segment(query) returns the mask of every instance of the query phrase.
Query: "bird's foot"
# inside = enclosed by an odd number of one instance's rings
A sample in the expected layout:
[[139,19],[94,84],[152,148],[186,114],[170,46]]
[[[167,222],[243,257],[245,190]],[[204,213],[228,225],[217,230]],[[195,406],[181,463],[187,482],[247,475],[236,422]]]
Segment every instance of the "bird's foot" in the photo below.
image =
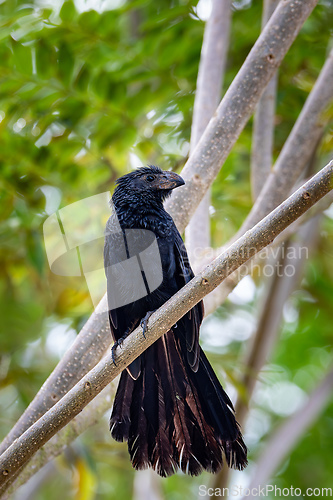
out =
[[140,326],[141,326],[143,330],[143,335],[145,339],[146,337],[146,333],[148,330],[148,321],[150,317],[155,311],[148,311],[147,313],[142,320],[141,319]]
[[112,361],[115,366],[117,366],[115,360],[115,351],[117,347],[121,347],[125,339],[126,339],[130,332],[128,332],[126,331],[124,335],[120,338],[116,340],[111,349],[111,351]]

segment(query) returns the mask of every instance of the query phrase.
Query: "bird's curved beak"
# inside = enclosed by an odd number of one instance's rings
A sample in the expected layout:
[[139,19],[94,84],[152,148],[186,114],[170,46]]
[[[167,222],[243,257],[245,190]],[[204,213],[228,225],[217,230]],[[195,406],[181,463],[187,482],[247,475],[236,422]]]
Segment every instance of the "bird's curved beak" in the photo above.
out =
[[159,178],[159,189],[167,190],[171,190],[177,187],[184,185],[185,183],[181,176],[173,172],[165,171]]

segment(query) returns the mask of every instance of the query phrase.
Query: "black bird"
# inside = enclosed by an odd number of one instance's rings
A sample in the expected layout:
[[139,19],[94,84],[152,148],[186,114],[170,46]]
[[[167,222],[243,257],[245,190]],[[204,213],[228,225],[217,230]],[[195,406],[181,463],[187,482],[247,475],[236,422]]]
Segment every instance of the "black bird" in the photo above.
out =
[[[171,475],[179,469],[191,475],[197,475],[203,471],[216,472],[220,469],[224,459],[229,467],[241,470],[247,465],[247,452],[238,423],[235,418],[233,405],[221,385],[199,344],[199,330],[203,317],[203,303],[199,302],[176,325],[159,339],[122,372],[113,407],[110,423],[111,436],[118,441],[128,441],[128,449],[133,467],[137,469],[153,468],[163,477]],[[149,315],[164,303],[193,277],[184,244],[171,216],[163,209],[163,202],[171,193],[173,189],[184,184],[183,179],[175,173],[163,171],[153,165],[138,169],[118,179],[112,199],[115,212],[107,222],[105,240],[104,258],[108,288],[110,328],[117,345],[141,323],[146,328]],[[122,271],[126,274],[125,266],[119,273],[113,271],[115,263],[124,262],[133,255],[133,241],[139,241],[140,252],[143,246],[138,230],[129,244],[128,237],[132,229],[149,230],[157,242],[162,270],[159,287],[151,290],[141,261],[140,268],[146,292],[141,298],[136,298],[137,286],[133,280],[133,290],[123,290],[129,287],[122,278]],[[124,305],[119,305],[125,296]]]

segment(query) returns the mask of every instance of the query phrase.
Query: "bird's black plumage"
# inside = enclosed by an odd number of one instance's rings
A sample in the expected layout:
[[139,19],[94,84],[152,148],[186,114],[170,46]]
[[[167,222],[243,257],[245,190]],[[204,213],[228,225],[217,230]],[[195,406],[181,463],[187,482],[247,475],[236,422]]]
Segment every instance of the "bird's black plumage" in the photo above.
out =
[[[247,464],[247,452],[238,424],[235,419],[233,405],[223,389],[199,344],[199,330],[203,317],[203,305],[201,301],[178,321],[177,325],[165,334],[150,347],[122,373],[115,399],[110,422],[111,435],[118,441],[126,440],[133,466],[138,469],[152,467],[162,476],[172,475],[179,467],[185,473],[197,476],[203,469],[216,473],[221,467],[224,458],[228,466],[242,470]],[[109,316],[112,335],[116,341],[127,335],[138,326],[146,314],[157,309],[190,280],[193,276],[183,241],[171,217],[163,208],[163,202],[175,187],[185,184],[179,175],[169,172],[165,172],[153,166],[138,169],[118,179],[112,201],[115,211],[107,223],[104,255],[109,297],[111,296],[110,287],[114,287],[117,277],[112,271],[114,262],[131,258],[128,246],[120,253],[116,248],[122,247],[129,230],[150,230],[156,238],[162,269],[161,282],[157,288],[151,291],[145,281],[148,294],[131,302],[114,307],[109,298]],[[125,286],[119,277],[119,295]]]

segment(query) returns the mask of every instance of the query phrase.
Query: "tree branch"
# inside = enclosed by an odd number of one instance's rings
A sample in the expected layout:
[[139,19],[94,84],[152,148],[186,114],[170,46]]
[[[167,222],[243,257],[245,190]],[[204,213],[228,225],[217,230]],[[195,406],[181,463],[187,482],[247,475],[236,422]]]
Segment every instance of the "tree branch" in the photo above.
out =
[[[215,290],[205,297],[205,315],[207,316],[215,311],[226,299],[231,292],[243,278],[248,275],[251,268],[256,267],[257,263],[261,260],[261,251],[258,254],[225,279]],[[328,209],[333,202],[333,192],[331,191],[326,195],[308,211],[279,234],[269,248],[275,248],[293,236],[299,229],[303,225],[313,218],[321,214],[324,210]],[[225,246],[221,251],[222,251],[227,247]]]
[[0,457],[0,486],[4,485],[36,452],[44,444],[75,416],[112,380],[130,363],[162,335],[167,331],[197,303],[236,269],[263,248],[273,241],[275,237],[293,221],[299,217],[328,192],[332,189],[333,185],[333,160],[271,213],[229,247],[223,254],[216,259],[201,273],[195,277],[172,297],[151,316],[149,322],[149,334],[144,338],[141,327],[136,328],[132,334],[124,340],[123,347],[120,353],[116,352],[115,358],[116,366],[113,362],[110,352],[56,404],[16,440],[12,444]]
[[266,182],[249,215],[239,231],[242,233],[251,227],[283,201],[290,191],[310,159],[317,145],[324,126],[329,119],[323,115],[333,98],[333,49],[332,49],[311,92],[308,97],[304,106],[278,158],[270,175]]
[[[324,125],[328,120],[324,113],[329,105],[333,98],[333,49],[332,49],[312,90],[275,164],[274,168],[261,191],[259,196],[246,219],[237,233],[232,239],[233,241],[250,228],[285,199],[298,178],[307,165],[318,145],[319,139],[323,131]],[[215,250],[215,256],[223,251],[223,247]]]
[[[275,73],[263,93],[257,105],[253,123],[252,145],[251,164],[251,176],[252,198],[256,200],[270,172],[272,164],[272,158],[274,131],[275,106],[277,82],[277,74]],[[263,5],[262,30],[273,13],[279,1],[280,0],[264,0]]]
[[7,447],[39,418],[68,392],[102,357],[111,342],[111,335],[109,327],[107,313],[102,311],[107,311],[107,302],[105,296],[78,335],[72,345],[67,351],[63,357],[24,413],[0,445],[0,454],[4,452]]
[[[228,47],[231,15],[231,7],[230,0],[213,0],[212,11],[206,24],[200,60],[194,105],[191,135],[190,154],[192,154],[212,116],[220,100],[221,90],[224,74]],[[197,272],[197,263],[200,250],[210,245],[210,218],[209,214],[210,200],[210,189],[205,195],[194,213],[190,223],[185,232],[188,255],[195,273]]]

